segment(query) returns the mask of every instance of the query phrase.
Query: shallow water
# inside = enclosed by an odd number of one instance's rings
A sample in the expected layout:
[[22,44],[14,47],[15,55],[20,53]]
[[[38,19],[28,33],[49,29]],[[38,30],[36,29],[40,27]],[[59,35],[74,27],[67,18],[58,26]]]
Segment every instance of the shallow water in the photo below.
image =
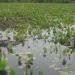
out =
[[[10,68],[11,69],[17,72],[18,74],[19,75],[24,75],[24,69],[26,69],[22,67],[21,69],[18,65],[18,56],[14,55],[17,54],[21,54],[21,55],[26,53],[29,52],[33,53],[34,58],[33,65],[32,64],[31,68],[33,71],[33,75],[39,75],[39,71],[45,72],[44,73],[44,75],[61,75],[60,72],[60,71],[64,71],[68,72],[71,71],[75,71],[75,52],[72,53],[70,57],[70,60],[68,56],[64,56],[62,53],[65,48],[68,48],[65,46],[63,46],[58,43],[56,45],[52,42],[48,42],[46,39],[46,41],[43,39],[39,39],[35,38],[35,41],[33,37],[31,37],[28,35],[29,36],[25,39],[24,46],[21,45],[23,44],[19,44],[15,46],[13,46],[13,50],[15,54],[11,55],[13,54],[8,54],[7,48],[6,47],[2,47],[2,51],[3,49],[4,51],[5,52],[8,59],[8,65]],[[43,48],[46,48],[47,50],[46,56],[44,56],[44,52]],[[62,65],[62,60],[64,59],[66,60],[66,64],[64,65]],[[52,34],[53,36],[53,31],[51,31],[51,36],[47,38],[50,40],[51,40]],[[47,31],[42,34],[43,35],[48,35],[47,32]],[[58,50],[58,52],[56,52],[56,46]]]
[[[70,61],[69,58],[62,55],[63,48],[64,50],[66,47],[59,44],[58,42],[57,47],[59,50],[59,52],[57,55],[55,52],[52,51],[55,49],[55,44],[51,42],[51,43],[48,42],[44,43],[46,42],[42,39],[38,40],[37,38],[34,42],[33,38],[28,38],[26,42],[25,40],[25,44],[23,47],[22,44],[17,45],[13,47],[13,51],[17,54],[22,54],[28,52],[32,52],[34,56],[35,60],[34,59],[33,63],[32,67],[31,67],[33,71],[33,75],[36,75],[34,74],[38,75],[38,74],[40,70],[44,72],[44,75],[61,75],[60,72],[61,71],[75,71],[75,62],[74,64],[75,60],[75,54],[74,52],[71,56],[71,57]],[[19,68],[18,65],[18,57],[15,55],[7,55],[8,59],[8,64],[9,62],[10,69],[12,69],[16,71],[17,71],[18,75],[24,75],[24,73],[22,72],[24,72],[23,68]],[[43,48],[46,47],[47,48],[47,52],[46,57],[43,57]],[[62,59],[65,58],[67,62],[65,66],[62,65]],[[61,56],[61,59],[59,54],[60,53],[62,57]],[[4,51],[6,49],[5,47]],[[51,66],[54,65],[53,67]]]

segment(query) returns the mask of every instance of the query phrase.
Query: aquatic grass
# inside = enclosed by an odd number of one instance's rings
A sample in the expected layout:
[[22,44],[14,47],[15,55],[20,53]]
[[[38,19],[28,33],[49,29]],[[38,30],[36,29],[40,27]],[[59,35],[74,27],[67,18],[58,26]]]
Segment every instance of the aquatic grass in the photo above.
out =
[[0,71],[5,70],[6,66],[7,66],[7,62],[5,60],[1,60],[0,63]]
[[63,50],[63,55],[65,56],[69,56],[70,55],[72,50],[68,49],[64,49],[66,50]]
[[19,75],[13,70],[12,69],[9,73],[9,75]]
[[2,59],[2,50],[0,46],[0,62]]
[[13,46],[11,42],[9,43],[8,43],[7,47],[8,53],[13,53]]
[[22,60],[24,64],[26,64],[27,67],[31,67],[31,66],[33,63],[33,54],[30,52],[25,53],[27,54],[22,55]]
[[48,51],[46,47],[44,47],[43,50],[43,57],[46,57],[47,51]]

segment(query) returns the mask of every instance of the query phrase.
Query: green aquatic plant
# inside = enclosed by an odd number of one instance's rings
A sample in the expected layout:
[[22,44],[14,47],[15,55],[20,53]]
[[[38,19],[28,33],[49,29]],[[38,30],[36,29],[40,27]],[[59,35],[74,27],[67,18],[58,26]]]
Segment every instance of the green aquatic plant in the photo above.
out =
[[9,73],[9,75],[19,75],[13,70],[12,69]]
[[41,69],[39,72],[39,75],[44,75],[44,73]]
[[22,64],[21,56],[18,56],[18,65],[21,66]]
[[5,53],[0,46],[0,61],[5,59],[6,58],[6,54]]
[[5,70],[6,66],[7,66],[7,62],[5,60],[1,60],[0,63],[0,71]]
[[33,75],[33,70],[30,70],[30,75]]
[[26,58],[25,63],[28,65],[33,64],[33,54],[30,52],[29,52],[26,54]]
[[62,61],[62,65],[64,65],[65,66],[67,62],[66,61],[64,58]]
[[57,39],[60,44],[65,45],[69,45],[70,41],[69,43],[69,38],[66,36],[67,35],[62,32],[59,32],[58,35],[58,39]]
[[13,46],[11,42],[9,43],[8,43],[7,47],[8,53],[13,53]]
[[[28,75],[29,69],[30,69],[32,64],[33,64],[33,54],[31,52],[27,52],[23,57],[22,59],[23,61],[26,65],[25,74]],[[31,72],[31,74],[32,74],[32,73]]]
[[43,48],[44,53],[43,56],[45,57],[47,53],[47,51],[48,51],[46,47]]
[[71,49],[65,49],[63,52],[64,57],[65,56],[69,56],[68,57],[70,61],[70,57],[73,52],[73,50]]
[[17,32],[17,34],[15,36],[16,41],[23,43],[24,43],[25,37],[25,33],[24,33],[21,31]]
[[75,47],[75,37],[71,37],[70,40],[70,48],[74,49]]
[[2,58],[2,51],[0,46],[0,62]]
[[68,49],[64,49],[66,50],[63,50],[63,54],[66,56],[69,56],[70,55],[72,50]]

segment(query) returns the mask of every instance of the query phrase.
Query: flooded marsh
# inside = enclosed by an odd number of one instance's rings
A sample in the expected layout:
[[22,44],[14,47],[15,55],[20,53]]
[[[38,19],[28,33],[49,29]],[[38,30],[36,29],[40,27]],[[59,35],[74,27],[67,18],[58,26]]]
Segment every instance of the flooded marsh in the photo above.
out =
[[[0,75],[75,75],[75,12],[74,7],[75,5],[67,4],[61,4],[61,7],[60,4],[41,4],[37,3],[36,5],[34,4],[21,4],[23,5],[19,4],[9,3],[7,6],[7,3],[4,5],[8,7],[4,7],[1,3],[2,7],[0,5]],[[58,10],[60,9],[61,11]],[[12,8],[11,6],[12,4]],[[15,7],[16,5],[16,9]]]

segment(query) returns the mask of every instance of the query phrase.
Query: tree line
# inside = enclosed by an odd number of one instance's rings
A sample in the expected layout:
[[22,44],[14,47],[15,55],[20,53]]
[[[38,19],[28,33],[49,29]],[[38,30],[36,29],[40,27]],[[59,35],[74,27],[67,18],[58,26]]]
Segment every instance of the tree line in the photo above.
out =
[[49,3],[47,2],[54,3],[70,3],[71,1],[75,1],[73,0],[0,0],[0,2],[26,2],[39,3]]

